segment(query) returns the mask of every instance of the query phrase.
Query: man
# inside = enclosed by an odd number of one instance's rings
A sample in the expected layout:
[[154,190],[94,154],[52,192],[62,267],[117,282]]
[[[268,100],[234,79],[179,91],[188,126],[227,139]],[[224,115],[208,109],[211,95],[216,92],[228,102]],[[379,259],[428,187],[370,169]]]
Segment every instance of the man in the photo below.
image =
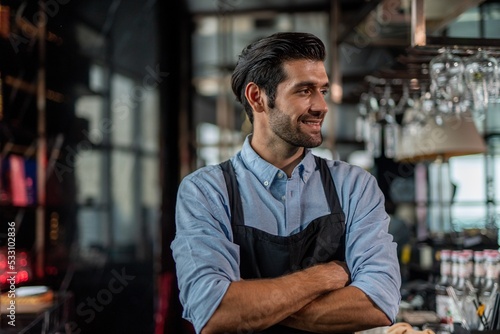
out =
[[325,96],[330,88],[324,65],[325,51],[323,43],[313,35],[305,33],[277,33],[249,45],[240,56],[232,77],[232,86],[237,99],[242,103],[253,126],[252,134],[246,138],[242,150],[224,164],[204,167],[185,177],[179,187],[176,214],[176,236],[171,246],[176,266],[184,317],[193,323],[197,333],[312,333],[350,332],[391,324],[395,319],[400,299],[400,276],[395,244],[388,232],[389,219],[384,209],[384,198],[373,176],[362,169],[340,161],[327,161],[314,156],[309,149],[322,144],[321,125],[328,110]]

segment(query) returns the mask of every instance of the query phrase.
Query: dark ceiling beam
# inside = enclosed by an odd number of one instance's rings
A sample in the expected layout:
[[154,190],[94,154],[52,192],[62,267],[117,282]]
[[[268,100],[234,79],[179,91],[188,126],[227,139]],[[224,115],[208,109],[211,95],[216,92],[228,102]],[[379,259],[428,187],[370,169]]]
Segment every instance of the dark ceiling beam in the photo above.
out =
[[[383,1],[381,0],[373,0],[369,1],[363,1],[357,5],[355,9],[351,8],[347,11],[345,8],[341,7],[341,18],[344,18],[341,23],[342,31],[338,33],[337,43],[340,44],[344,42],[347,38],[362,21]],[[343,12],[349,12],[349,19],[345,19]],[[338,0],[331,0],[336,1]]]
[[325,11],[325,12],[329,11],[330,6],[331,5],[327,2],[319,4],[295,4],[277,5],[273,5],[254,7],[251,8],[247,7],[239,7],[236,5],[231,6],[229,5],[225,8],[219,8],[214,4],[213,10],[196,10],[190,9],[190,13],[195,16],[210,16],[219,15],[223,13],[236,15],[241,14],[248,14],[246,15],[256,14],[264,12],[289,13],[319,12]]

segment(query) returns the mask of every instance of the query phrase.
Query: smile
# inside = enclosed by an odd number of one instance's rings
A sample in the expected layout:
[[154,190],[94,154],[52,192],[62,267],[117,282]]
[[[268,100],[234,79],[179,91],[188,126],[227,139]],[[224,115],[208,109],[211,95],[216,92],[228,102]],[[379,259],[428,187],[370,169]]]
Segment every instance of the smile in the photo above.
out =
[[320,127],[322,123],[322,121],[320,120],[305,120],[301,122],[307,125],[314,126],[318,126]]

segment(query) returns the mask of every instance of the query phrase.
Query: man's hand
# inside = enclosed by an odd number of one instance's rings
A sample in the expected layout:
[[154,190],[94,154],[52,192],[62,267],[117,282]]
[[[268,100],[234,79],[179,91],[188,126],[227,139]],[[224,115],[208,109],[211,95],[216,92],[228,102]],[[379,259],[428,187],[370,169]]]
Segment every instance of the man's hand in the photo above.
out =
[[331,277],[330,278],[334,280],[334,286],[337,286],[333,290],[347,286],[351,282],[350,278],[350,274],[346,263],[341,261],[331,261],[331,262],[324,264],[329,267],[330,267],[331,272],[330,273]]

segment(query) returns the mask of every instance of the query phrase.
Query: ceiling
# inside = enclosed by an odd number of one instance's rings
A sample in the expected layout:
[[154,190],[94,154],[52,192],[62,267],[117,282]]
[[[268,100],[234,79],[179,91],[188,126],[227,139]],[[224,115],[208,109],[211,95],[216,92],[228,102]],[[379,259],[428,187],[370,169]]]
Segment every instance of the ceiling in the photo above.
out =
[[[257,10],[292,10],[294,11],[315,8],[328,9],[330,5],[330,0],[255,0],[251,1],[239,0],[187,0],[189,12],[198,14],[202,13],[206,14],[220,12],[224,10],[234,12],[245,12]],[[354,2],[365,2],[363,1],[351,1]],[[350,1],[341,1],[347,3]]]
[[339,37],[341,39],[345,38],[354,28],[358,24],[375,8],[383,1],[381,0],[254,0],[250,1],[246,0],[187,0],[188,11],[194,15],[210,15],[233,14],[249,14],[257,12],[291,13],[312,12],[321,12],[330,13],[333,4],[338,4],[339,13],[340,11],[338,26],[340,30]]
[[[405,52],[410,43],[409,0],[393,1],[371,0],[186,0],[181,2],[193,17],[219,17],[228,14],[253,16],[256,20],[263,17],[274,18],[281,14],[322,13],[328,18],[332,12],[332,4],[338,5],[339,17],[337,24],[338,43],[342,45],[341,69],[344,83],[344,91],[348,92],[348,85],[358,83],[376,68],[388,67],[397,62],[399,56]],[[115,63],[125,68],[130,68],[139,75],[149,63],[153,65],[156,61],[155,45],[158,34],[164,33],[156,29],[158,3],[157,0],[138,1],[126,0],[109,0],[78,2],[72,3],[75,15],[101,34],[110,38],[113,42],[113,51],[116,58]],[[449,22],[468,9],[485,1],[483,0],[443,0],[437,1],[425,0],[427,25],[436,29]],[[268,31],[279,28],[272,26],[266,29],[249,29],[243,35],[236,33],[233,39],[234,47],[238,50],[239,45],[260,37]],[[217,38],[206,38],[200,52],[217,56],[217,52],[211,50],[217,47]],[[376,15],[391,19],[376,27],[374,32],[370,20]],[[331,22],[324,21],[325,43],[330,38],[329,34]],[[367,44],[360,45],[357,41],[361,38],[368,38]],[[205,68],[215,68],[211,62],[208,67],[204,64]],[[236,53],[228,55],[234,61]],[[227,67],[233,64],[221,64]],[[195,62],[195,73],[198,68]],[[390,7],[394,2],[398,5]],[[485,2],[499,2],[489,0]]]

